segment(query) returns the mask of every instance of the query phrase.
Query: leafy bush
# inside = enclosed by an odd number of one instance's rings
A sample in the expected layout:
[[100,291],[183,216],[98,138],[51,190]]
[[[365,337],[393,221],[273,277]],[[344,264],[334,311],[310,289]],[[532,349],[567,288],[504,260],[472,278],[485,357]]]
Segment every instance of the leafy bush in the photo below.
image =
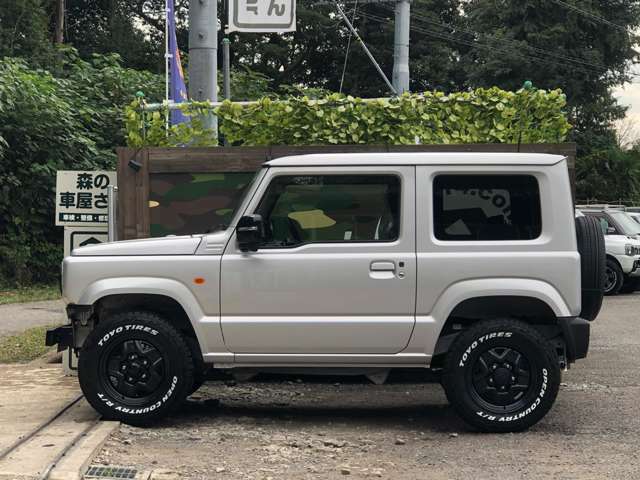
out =
[[596,201],[604,203],[621,203],[633,205],[640,201],[640,151],[634,149],[626,151],[616,147],[611,147],[578,158],[576,165],[576,179],[577,199],[584,201]]
[[[306,96],[281,99],[264,97],[256,103],[247,105],[227,102],[215,110],[219,120],[220,131],[229,142],[238,145],[399,144],[422,143],[427,144],[502,143],[547,143],[564,141],[570,127],[563,112],[566,100],[561,91],[527,90],[512,92],[491,88],[445,95],[441,92],[407,95],[394,99],[379,99],[370,101],[337,94],[329,95],[321,99],[310,99]],[[146,112],[134,101],[126,110],[127,139],[130,146],[162,146],[215,144],[215,139],[204,131],[200,122],[172,127],[167,133],[165,127],[166,111]],[[206,103],[193,103],[180,108],[195,119],[209,108]]]
[[60,49],[57,62],[49,70],[33,69],[24,60],[7,58],[0,61],[0,114],[3,120],[0,124],[0,273],[3,283],[24,285],[34,281],[49,282],[57,278],[62,252],[62,229],[54,226],[54,212],[56,170],[115,169],[115,155],[113,147],[124,142],[124,131],[121,119],[122,108],[136,91],[144,86],[148,92],[163,92],[163,77],[121,67],[117,55],[94,56],[91,61],[81,60],[73,49]]

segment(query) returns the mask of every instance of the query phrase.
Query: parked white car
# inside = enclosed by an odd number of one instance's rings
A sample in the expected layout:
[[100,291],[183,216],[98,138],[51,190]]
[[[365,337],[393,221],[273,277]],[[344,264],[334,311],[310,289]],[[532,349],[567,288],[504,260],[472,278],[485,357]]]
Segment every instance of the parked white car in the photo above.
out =
[[605,243],[607,258],[605,289],[605,295],[616,295],[622,291],[631,292],[637,288],[640,277],[640,224],[633,219],[630,214],[619,209],[604,207],[594,207],[582,208],[581,212],[588,216],[595,217],[599,222],[605,236]]

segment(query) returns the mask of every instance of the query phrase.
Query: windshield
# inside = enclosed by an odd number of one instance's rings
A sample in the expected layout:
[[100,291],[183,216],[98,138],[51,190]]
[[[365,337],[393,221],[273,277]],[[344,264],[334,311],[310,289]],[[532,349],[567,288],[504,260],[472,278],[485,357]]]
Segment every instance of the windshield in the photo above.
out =
[[640,234],[640,225],[634,220],[625,212],[611,212],[610,215],[616,222],[621,228],[624,235],[634,236]]
[[233,202],[234,208],[225,213],[225,221],[214,225],[204,233],[213,233],[218,231],[227,229],[233,217],[235,217],[237,210],[243,203],[246,195],[252,188],[260,172],[260,171],[255,172],[249,181],[238,189],[234,196]]

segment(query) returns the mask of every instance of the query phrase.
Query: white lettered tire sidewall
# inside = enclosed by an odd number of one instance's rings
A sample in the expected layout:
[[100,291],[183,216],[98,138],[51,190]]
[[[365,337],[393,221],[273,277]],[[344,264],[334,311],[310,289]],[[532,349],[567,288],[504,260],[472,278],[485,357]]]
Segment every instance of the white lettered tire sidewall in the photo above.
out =
[[[484,321],[461,334],[454,343],[447,357],[443,379],[443,385],[448,398],[456,410],[466,422],[482,431],[495,432],[514,432],[526,429],[538,422],[550,409],[556,398],[560,382],[560,371],[557,356],[546,340],[532,327],[522,322],[511,320]],[[509,347],[523,354],[529,363],[531,370],[532,387],[525,395],[524,405],[516,411],[502,413],[496,408],[489,409],[478,400],[478,395],[473,393],[472,368],[479,355],[493,347]]]
[[[147,312],[124,312],[116,315],[99,323],[86,340],[79,357],[78,374],[80,385],[88,402],[107,419],[113,419],[134,425],[145,425],[167,415],[180,405],[193,385],[193,363],[189,349],[182,335],[165,320],[155,314]],[[105,358],[113,348],[126,340],[140,340],[152,345],[158,349],[164,360],[164,378],[156,390],[144,404],[132,405],[107,386],[108,379],[104,370]]]

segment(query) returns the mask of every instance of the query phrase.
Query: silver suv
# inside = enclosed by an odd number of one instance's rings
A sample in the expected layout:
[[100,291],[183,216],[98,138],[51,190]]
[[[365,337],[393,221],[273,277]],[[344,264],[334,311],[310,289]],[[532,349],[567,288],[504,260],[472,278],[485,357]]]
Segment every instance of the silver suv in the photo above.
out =
[[283,158],[266,163],[249,185],[230,225],[220,225],[207,234],[116,242],[79,248],[63,261],[63,289],[70,325],[48,332],[47,342],[79,353],[79,381],[86,398],[102,415],[136,425],[147,424],[171,412],[214,371],[243,378],[263,371],[362,374],[380,383],[393,369],[412,370],[426,380],[427,368],[437,374],[454,409],[471,425],[482,431],[505,432],[523,430],[540,420],[552,406],[558,392],[561,370],[587,354],[590,324],[601,308],[604,272],[603,234],[594,218],[575,218],[566,158],[540,154],[380,153],[315,155]]

